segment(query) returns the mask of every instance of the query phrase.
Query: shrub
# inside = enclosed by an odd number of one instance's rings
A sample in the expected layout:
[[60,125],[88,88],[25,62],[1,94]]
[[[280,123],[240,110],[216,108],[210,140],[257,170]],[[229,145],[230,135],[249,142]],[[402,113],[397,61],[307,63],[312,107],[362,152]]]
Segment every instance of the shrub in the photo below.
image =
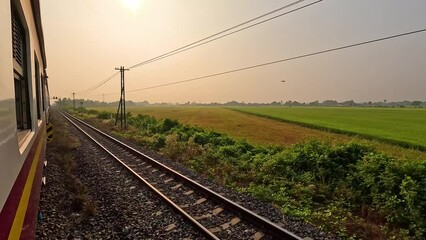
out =
[[79,107],[77,108],[76,109],[77,113],[86,113],[89,111],[85,108],[83,107]]
[[424,214],[426,211],[426,161],[415,163],[400,162],[394,158],[381,154],[370,154],[357,164],[356,169],[348,180],[353,180],[354,184],[352,186],[358,193],[357,200],[364,204],[370,205],[373,209],[385,211],[385,217],[388,223],[403,228],[409,229],[410,234],[418,235],[421,232],[426,230],[426,221]]
[[99,112],[97,110],[91,109],[87,111],[87,113],[93,115],[97,115]]
[[111,116],[111,112],[105,111],[100,111],[102,112],[98,112],[96,118],[101,119],[110,119]]
[[174,134],[173,135],[169,135],[167,136],[165,141],[165,145],[161,150],[163,154],[173,160],[180,161],[181,161],[181,156],[184,151],[184,145],[178,140],[178,136]]
[[158,122],[158,128],[159,132],[164,133],[168,132],[169,131],[173,128],[179,126],[179,122],[176,120],[174,120],[167,118],[164,119]]
[[[234,139],[225,134],[184,125],[175,120],[168,119],[158,120],[146,114],[128,118],[128,123],[138,130],[116,133],[130,138],[138,143],[153,149],[159,150],[165,155],[174,160],[185,163],[190,167],[224,184],[252,194],[262,199],[270,201],[280,206],[283,212],[289,215],[303,218],[322,225],[324,229],[337,232],[340,237],[352,237],[351,233],[356,233],[358,237],[368,238],[378,233],[363,233],[362,228],[372,232],[380,229],[383,238],[391,237],[398,238],[405,236],[420,239],[424,237],[426,222],[424,214],[426,210],[426,161],[402,162],[390,156],[378,153],[370,147],[354,143],[343,144],[335,146],[327,143],[312,141],[287,148],[264,146],[254,146],[247,142]],[[368,223],[378,224],[365,228]],[[364,223],[359,219],[364,218]],[[97,115],[102,116],[103,112]]]

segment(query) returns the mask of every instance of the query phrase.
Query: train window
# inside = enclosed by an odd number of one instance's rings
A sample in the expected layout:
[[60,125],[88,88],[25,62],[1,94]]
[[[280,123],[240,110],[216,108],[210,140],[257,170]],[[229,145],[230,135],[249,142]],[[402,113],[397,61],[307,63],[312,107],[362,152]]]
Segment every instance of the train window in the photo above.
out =
[[34,85],[36,89],[36,96],[37,114],[37,118],[40,119],[41,119],[41,101],[40,96],[41,80],[40,75],[39,64],[38,59],[36,54],[34,54],[35,58],[35,65],[34,63],[35,69],[35,83]]
[[47,86],[47,77],[45,75],[41,75],[42,82],[41,82],[42,98],[42,108],[44,113],[45,109],[45,103],[46,99],[45,94],[45,86]]
[[31,129],[31,120],[29,99],[28,78],[26,74],[26,36],[25,31],[22,24],[16,11],[12,11],[12,35],[13,57],[13,70],[14,74],[15,96],[17,127],[20,131],[21,130]]

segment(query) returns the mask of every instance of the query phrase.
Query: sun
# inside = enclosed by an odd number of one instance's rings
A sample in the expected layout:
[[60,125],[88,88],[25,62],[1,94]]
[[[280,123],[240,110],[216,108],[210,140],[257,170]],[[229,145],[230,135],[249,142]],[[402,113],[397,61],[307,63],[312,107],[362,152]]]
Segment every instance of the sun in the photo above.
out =
[[140,4],[140,1],[142,0],[122,0],[122,5],[133,13],[135,14],[139,8]]

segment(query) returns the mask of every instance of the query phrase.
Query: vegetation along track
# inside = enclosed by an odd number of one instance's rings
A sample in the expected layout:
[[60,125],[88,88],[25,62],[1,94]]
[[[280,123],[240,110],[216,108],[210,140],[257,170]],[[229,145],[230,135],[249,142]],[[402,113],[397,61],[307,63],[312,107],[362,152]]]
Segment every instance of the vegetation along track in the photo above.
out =
[[301,239],[301,238],[270,221],[243,207],[189,178],[138,151],[78,119],[66,113],[60,112],[64,117],[120,163],[154,192],[156,193],[205,235],[208,239],[218,239],[222,238],[233,239],[275,239]]

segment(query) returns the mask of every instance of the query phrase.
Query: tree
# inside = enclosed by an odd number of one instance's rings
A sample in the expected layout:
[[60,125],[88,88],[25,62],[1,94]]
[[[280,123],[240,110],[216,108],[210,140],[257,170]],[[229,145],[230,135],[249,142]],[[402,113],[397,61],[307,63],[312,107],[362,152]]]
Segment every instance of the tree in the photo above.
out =
[[338,102],[334,100],[327,100],[323,101],[322,105],[327,106],[337,106],[338,104]]
[[319,101],[318,100],[308,103],[309,106],[318,106],[319,105]]
[[346,101],[342,103],[341,104],[345,106],[356,106],[356,103],[352,100],[348,101]]
[[414,101],[410,104],[413,106],[416,108],[422,107],[421,106],[422,102],[420,101]]

